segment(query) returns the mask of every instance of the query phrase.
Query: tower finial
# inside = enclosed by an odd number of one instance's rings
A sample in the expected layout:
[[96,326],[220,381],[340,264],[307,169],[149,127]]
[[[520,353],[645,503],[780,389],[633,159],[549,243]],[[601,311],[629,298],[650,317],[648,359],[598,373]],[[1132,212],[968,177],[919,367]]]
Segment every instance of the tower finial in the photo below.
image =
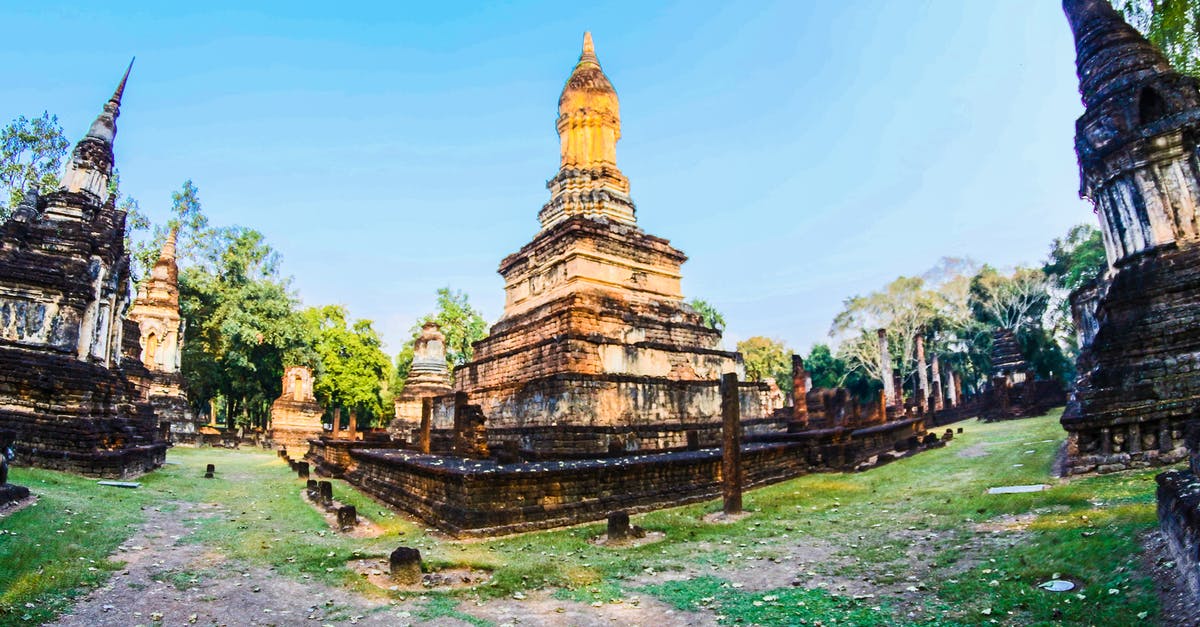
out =
[[580,57],[580,63],[590,62],[598,65],[598,59],[596,56],[592,36],[590,31],[585,31],[581,56]]
[[137,56],[131,58],[131,60],[122,78],[111,99],[111,101],[119,106],[121,101],[126,84],[136,57]]
[[1132,79],[1136,80],[1173,71],[1166,57],[1138,31],[1127,23],[1121,13],[1116,10],[1108,0],[1063,0],[1063,8],[1074,34],[1077,55],[1076,60],[1081,92],[1085,105],[1090,106],[1098,102],[1111,93],[1119,90]]
[[178,227],[176,226],[171,228],[165,242],[160,254],[160,259],[168,259],[173,260],[176,258],[176,254]]

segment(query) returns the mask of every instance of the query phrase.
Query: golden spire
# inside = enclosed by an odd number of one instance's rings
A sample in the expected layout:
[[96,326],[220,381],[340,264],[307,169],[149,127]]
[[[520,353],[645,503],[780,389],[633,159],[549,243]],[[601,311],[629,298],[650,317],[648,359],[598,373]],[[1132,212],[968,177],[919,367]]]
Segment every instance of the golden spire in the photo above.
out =
[[559,115],[556,126],[560,139],[560,172],[548,184],[553,196],[539,215],[543,229],[576,215],[635,224],[633,203],[628,196],[628,181],[616,166],[616,144],[620,137],[619,101],[615,90],[600,66],[590,32],[584,34],[581,56],[564,87],[559,100]]

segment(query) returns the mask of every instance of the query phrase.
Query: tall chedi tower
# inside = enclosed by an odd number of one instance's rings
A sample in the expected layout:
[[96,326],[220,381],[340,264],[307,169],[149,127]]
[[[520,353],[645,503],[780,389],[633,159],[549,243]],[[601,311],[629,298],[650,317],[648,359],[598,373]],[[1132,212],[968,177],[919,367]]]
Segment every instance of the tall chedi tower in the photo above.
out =
[[[740,355],[719,349],[720,333],[703,325],[702,318],[683,303],[680,268],[687,257],[665,240],[645,233],[638,227],[628,181],[616,165],[616,145],[621,133],[617,93],[600,66],[590,35],[586,34],[582,53],[559,98],[557,128],[560,141],[559,172],[546,184],[552,196],[539,213],[541,228],[531,242],[502,261],[498,270],[505,280],[506,302],[502,318],[492,327],[489,337],[476,344],[473,361],[455,370],[455,386],[483,409],[489,434],[497,439],[519,433],[519,445],[546,455],[642,450],[686,445],[688,430],[700,431],[702,441],[718,441],[720,406],[717,382],[722,373],[742,371]],[[766,384],[746,383],[743,388],[743,415],[760,418],[766,414]],[[446,424],[445,408],[435,421]]]
[[129,257],[124,246],[125,212],[116,207],[116,194],[109,189],[114,165],[113,143],[123,94],[129,74],[127,69],[117,88],[74,151],[64,173],[60,189],[41,196],[31,191],[0,229],[0,429],[16,432],[14,448],[19,463],[105,476],[132,476],[161,465],[167,446],[141,383],[150,376],[137,357],[137,326],[122,317],[129,304]]
[[1085,109],[1076,126],[1076,148],[1080,167],[1081,195],[1095,203],[1110,266],[1100,284],[1072,295],[1074,314],[1082,334],[1077,387],[1061,422],[1068,432],[1068,470],[1072,472],[1105,471],[1177,461],[1183,457],[1183,421],[1200,411],[1200,227],[1196,210],[1200,202],[1200,155],[1200,81],[1174,72],[1166,58],[1115,11],[1107,0],[1064,0],[1063,5],[1075,37],[1080,88]]
[[178,269],[176,258],[177,230],[173,228],[169,233],[157,260],[145,282],[140,288],[128,315],[129,319],[138,325],[142,362],[151,373],[149,399],[160,419],[169,421],[173,441],[177,443],[194,443],[198,437],[198,429],[202,422],[198,423],[188,404],[180,371],[184,330],[179,308]]

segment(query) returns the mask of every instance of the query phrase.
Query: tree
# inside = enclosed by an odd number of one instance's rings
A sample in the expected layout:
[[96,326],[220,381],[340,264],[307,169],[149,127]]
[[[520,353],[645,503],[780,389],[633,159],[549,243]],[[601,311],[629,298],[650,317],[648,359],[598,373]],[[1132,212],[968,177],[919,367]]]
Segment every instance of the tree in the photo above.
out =
[[180,309],[188,332],[182,353],[182,370],[192,404],[203,412],[212,400],[220,404],[228,424],[266,425],[271,402],[279,396],[284,363],[305,354],[309,345],[302,321],[295,310],[297,301],[277,272],[277,255],[265,242],[262,234],[251,229],[235,228],[226,231],[229,237],[220,243],[215,270],[197,265],[186,266],[180,273]]
[[915,354],[915,339],[917,334],[924,331],[937,317],[942,299],[937,293],[926,288],[924,278],[902,276],[891,282],[881,291],[873,292],[865,296],[855,296],[844,301],[843,311],[836,316],[830,331],[831,336],[841,338],[838,355],[850,368],[880,382],[889,374],[884,372],[878,344],[877,329],[885,329],[889,341],[890,361],[904,379],[916,371]]
[[696,298],[688,303],[702,318],[705,326],[719,332],[723,332],[726,326],[726,322],[722,314],[712,305],[704,300]]
[[774,379],[781,389],[790,392],[792,387],[791,370],[791,352],[783,342],[762,336],[755,336],[737,343],[736,349],[743,357],[747,380],[752,381],[761,381],[769,377]]
[[813,388],[847,388],[853,396],[862,401],[877,399],[882,388],[882,384],[859,371],[850,369],[845,361],[835,356],[827,344],[815,344],[805,360],[805,368],[811,380]]
[[59,185],[59,174],[68,145],[57,117],[45,112],[39,117],[31,119],[21,115],[0,131],[0,219],[6,218],[11,211],[24,197],[25,192],[31,188],[42,192],[54,189]]
[[359,320],[349,325],[347,308],[337,305],[329,305],[322,307],[312,307],[301,313],[307,337],[317,358],[314,394],[327,410],[345,409],[360,420],[376,421],[389,413],[383,402],[382,395],[390,368],[389,358],[382,352],[382,343],[370,320]]
[[1088,224],[1080,224],[1070,228],[1066,236],[1053,240],[1048,258],[1043,267],[1043,272],[1053,278],[1058,287],[1068,292],[1072,291],[1102,276],[1107,268],[1107,258],[1100,230]]
[[1113,0],[1113,5],[1124,13],[1128,21],[1162,51],[1177,71],[1195,76],[1200,76],[1200,0]]
[[1044,272],[1027,268],[1016,268],[1011,276],[1003,275],[993,268],[986,265],[971,281],[969,303],[976,319],[989,325],[1010,330],[1015,333],[1026,327],[1039,327],[1049,299],[1050,283]]
[[157,260],[169,232],[173,229],[177,230],[177,259],[182,263],[201,266],[212,270],[218,263],[225,246],[236,238],[235,228],[211,228],[201,205],[198,189],[189,178],[181,186],[179,190],[172,192],[171,216],[165,224],[155,226],[152,237],[148,240],[137,242],[130,250],[140,277],[146,276]]
[[480,313],[471,306],[465,293],[445,287],[437,291],[436,312],[422,317],[411,329],[411,336],[397,356],[395,364],[394,377],[391,388],[394,393],[399,393],[407,377],[413,358],[413,346],[424,324],[430,321],[437,323],[445,339],[447,365],[453,374],[454,368],[469,362],[473,354],[473,344],[487,336],[487,324]]

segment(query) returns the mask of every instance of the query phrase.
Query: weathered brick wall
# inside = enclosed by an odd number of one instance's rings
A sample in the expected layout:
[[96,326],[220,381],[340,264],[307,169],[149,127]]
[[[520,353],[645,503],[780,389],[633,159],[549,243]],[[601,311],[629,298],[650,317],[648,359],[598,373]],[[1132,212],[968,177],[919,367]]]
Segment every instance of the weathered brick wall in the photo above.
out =
[[158,421],[149,404],[139,400],[133,383],[116,371],[66,355],[54,355],[0,346],[0,396],[4,407],[0,410],[0,427],[17,432],[14,449],[17,465],[31,465],[91,476],[126,477],[135,476],[161,466],[168,445],[158,427]]
[[[717,381],[675,381],[646,377],[563,375],[531,381],[517,382],[496,389],[476,390],[470,397],[470,402],[481,406],[487,418],[487,430],[528,429],[523,447],[555,453],[603,453],[608,451],[614,435],[626,433],[621,445],[628,450],[649,450],[685,446],[687,430],[702,428],[707,431],[720,428],[720,396]],[[739,385],[742,414],[749,419],[760,419],[770,416],[767,384],[747,382]],[[450,429],[453,423],[453,396],[435,398],[433,424],[436,429]],[[571,444],[564,437],[576,438],[576,443],[590,448],[570,449]]]
[[1182,441],[1184,421],[1200,413],[1200,246],[1137,257],[1119,270],[1097,308],[1098,330],[1090,346],[1086,347],[1079,358],[1080,376],[1061,422],[1068,433],[1068,471],[1072,474],[1175,463],[1187,455]]
[[[720,493],[721,454],[719,448],[587,460],[502,464],[489,460],[466,460],[394,450],[366,450],[355,447],[348,451],[352,459],[345,477],[361,489],[444,530],[458,535],[487,535],[532,530],[602,519],[612,510],[645,511],[713,498]],[[924,429],[919,418],[852,431],[842,429],[821,433],[791,436],[791,440],[745,444],[742,455],[747,485],[759,485],[779,481],[816,470],[852,468],[883,451],[909,446],[909,441]]]

